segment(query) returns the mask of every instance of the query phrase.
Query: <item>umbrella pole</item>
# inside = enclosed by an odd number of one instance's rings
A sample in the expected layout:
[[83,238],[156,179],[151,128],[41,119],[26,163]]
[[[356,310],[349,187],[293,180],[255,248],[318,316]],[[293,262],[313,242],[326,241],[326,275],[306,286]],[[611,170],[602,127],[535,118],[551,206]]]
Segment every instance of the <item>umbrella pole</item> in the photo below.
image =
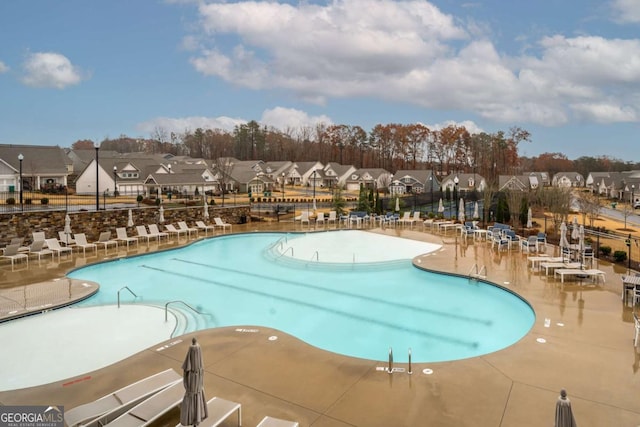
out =
[[389,349],[389,354],[388,369],[388,373],[391,374],[392,374],[393,370],[393,352],[391,346]]

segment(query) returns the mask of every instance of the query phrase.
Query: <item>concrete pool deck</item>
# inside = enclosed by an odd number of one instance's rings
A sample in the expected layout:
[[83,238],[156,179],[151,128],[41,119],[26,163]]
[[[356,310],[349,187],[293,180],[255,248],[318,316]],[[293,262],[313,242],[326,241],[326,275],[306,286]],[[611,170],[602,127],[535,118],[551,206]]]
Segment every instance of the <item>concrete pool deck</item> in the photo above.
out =
[[[625,274],[624,268],[599,261],[597,268],[606,272],[606,283],[597,285],[570,281],[561,286],[560,280],[528,269],[526,256],[518,251],[495,252],[484,242],[462,244],[459,238],[400,228],[383,230],[378,228],[371,231],[442,244],[443,249],[420,259],[420,267],[467,275],[475,265],[487,268],[487,279],[519,294],[529,302],[536,312],[536,321],[529,334],[509,348],[484,356],[458,361],[412,365],[413,374],[401,373],[389,374],[379,369],[386,366],[386,346],[381,344],[381,361],[355,359],[319,350],[279,331],[254,325],[206,330],[161,343],[106,368],[48,385],[0,393],[0,404],[62,404],[68,409],[95,399],[145,376],[169,368],[179,371],[191,337],[196,335],[202,347],[206,368],[205,381],[207,397],[217,396],[242,403],[243,425],[255,425],[266,415],[299,421],[301,426],[328,427],[355,426],[530,426],[553,425],[555,402],[561,388],[567,389],[579,426],[640,426],[639,380],[640,353],[633,345],[634,328],[632,307],[621,300],[621,274]],[[19,284],[59,277],[71,268],[101,258],[102,251],[96,258],[76,256],[67,265],[40,267],[34,262],[22,276],[6,269],[0,274],[0,295]],[[233,227],[237,231],[301,229],[292,223],[254,224]],[[178,410],[168,413],[157,425],[175,425],[178,420]],[[141,247],[138,251],[155,250],[153,243],[149,248]],[[430,375],[423,373],[424,368],[432,370]],[[10,342],[2,350],[10,349]]]

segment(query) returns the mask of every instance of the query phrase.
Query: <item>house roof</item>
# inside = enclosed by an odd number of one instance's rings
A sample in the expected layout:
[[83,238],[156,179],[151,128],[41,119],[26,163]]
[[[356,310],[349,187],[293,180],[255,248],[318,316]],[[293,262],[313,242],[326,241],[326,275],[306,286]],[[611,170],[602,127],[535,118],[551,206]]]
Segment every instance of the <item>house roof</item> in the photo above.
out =
[[57,146],[16,145],[12,144],[2,144],[0,147],[0,158],[18,172],[20,168],[20,162],[18,157],[21,153],[24,158],[22,162],[22,166],[23,174],[28,175],[54,175],[52,174],[64,175],[68,174],[68,166],[72,165],[72,162],[63,149]]

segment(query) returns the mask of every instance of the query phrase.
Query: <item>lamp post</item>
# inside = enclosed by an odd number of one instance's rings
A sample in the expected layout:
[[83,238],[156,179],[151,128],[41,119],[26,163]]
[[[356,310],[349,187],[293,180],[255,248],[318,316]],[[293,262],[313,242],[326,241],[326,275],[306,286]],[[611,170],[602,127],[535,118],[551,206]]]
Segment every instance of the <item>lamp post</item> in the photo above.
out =
[[634,196],[635,184],[632,184],[631,187],[632,191],[631,193],[631,197],[630,204],[632,209],[633,209],[635,200],[634,201]]
[[429,177],[430,193],[431,197],[430,201],[431,205],[431,211],[432,215],[434,213],[433,196],[433,171],[431,171],[431,175]]
[[316,177],[317,170],[314,169],[313,174],[313,205],[315,209],[316,203],[316,181],[315,177]]
[[458,213],[459,208],[459,204],[457,203],[458,193],[458,188],[459,180],[458,176],[455,176],[454,179],[454,194],[453,201],[456,206],[456,220],[459,216],[459,211]]
[[114,197],[117,197],[118,192],[117,183],[117,166],[115,165],[113,166],[114,184]]
[[285,194],[285,172],[283,172],[282,175],[282,200],[284,204]]
[[96,211],[100,210],[99,209],[99,153],[99,146],[97,145],[93,148],[95,148],[95,152],[96,172],[96,187],[95,191],[96,197]]
[[23,154],[21,152],[18,156],[19,164],[19,194],[21,210],[23,210],[23,182],[22,165],[24,158]]

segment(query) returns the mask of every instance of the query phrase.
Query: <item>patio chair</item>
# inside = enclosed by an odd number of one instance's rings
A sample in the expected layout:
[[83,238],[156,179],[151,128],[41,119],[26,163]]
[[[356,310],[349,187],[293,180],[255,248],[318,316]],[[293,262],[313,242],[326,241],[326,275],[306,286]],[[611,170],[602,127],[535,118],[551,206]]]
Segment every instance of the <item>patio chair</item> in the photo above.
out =
[[640,319],[636,313],[633,314],[635,327],[634,343],[634,347],[637,347],[640,339]]
[[49,239],[45,239],[45,243],[48,249],[52,251],[56,254],[57,254],[59,261],[61,256],[62,253],[66,253],[70,255],[74,252],[73,251],[71,247],[62,247],[56,238],[50,238]]
[[327,224],[333,223],[335,226],[337,223],[337,212],[335,211],[330,211],[326,220]]
[[[239,403],[227,400],[218,397],[214,397],[207,402],[207,408],[208,416],[197,425],[200,427],[211,427],[218,426],[235,412],[237,412],[238,420],[238,426],[241,426],[241,404]],[[183,427],[181,423],[175,427]]]
[[112,421],[107,424],[112,427],[148,426],[161,417],[179,405],[183,399],[186,392],[181,380],[170,385],[154,394],[147,399],[142,401]]
[[3,258],[10,259],[12,267],[13,268],[15,261],[24,259],[28,265],[28,255],[24,253],[18,252],[20,245],[15,244],[13,245],[9,245],[6,247],[4,249],[3,255],[0,257]]
[[74,247],[79,249],[81,248],[83,252],[83,256],[86,256],[86,249],[91,249],[95,250],[97,255],[97,245],[93,243],[90,243],[87,241],[85,233],[78,233],[73,235],[76,242],[75,246]]
[[74,239],[70,233],[66,233],[63,231],[58,231],[58,235],[59,235],[58,241],[62,244],[66,246],[71,246],[75,244],[75,240]]
[[321,224],[322,224],[324,227],[326,223],[325,220],[324,212],[319,212],[317,215],[316,221],[316,225]]
[[118,245],[118,241],[116,240],[112,240],[111,237],[111,232],[109,231],[103,231],[105,232],[101,232],[98,239],[95,243],[96,245],[100,245],[104,246],[105,252],[106,255],[109,246],[113,246],[117,249]]
[[539,232],[537,235],[537,239],[539,247],[541,246],[545,246],[547,242],[546,235],[547,234],[543,232]]
[[297,422],[279,419],[268,416],[265,416],[260,422],[257,427],[298,427],[299,423]]
[[299,219],[301,225],[305,224],[305,223],[310,226],[310,218],[309,211],[304,210],[306,211],[302,211],[300,216]]
[[587,261],[587,259],[590,263],[592,266],[595,258],[593,248],[589,246],[586,246],[582,252],[582,263],[586,265]]
[[128,250],[129,244],[130,243],[138,243],[138,239],[135,237],[131,237],[127,235],[127,233],[126,228],[122,227],[118,227],[117,229],[116,227],[116,241],[121,242],[125,242]]
[[188,234],[187,230],[178,229],[172,224],[165,224],[165,228],[170,235],[174,235],[179,239],[181,235],[184,235],[186,238]]
[[142,401],[173,384],[181,384],[182,376],[172,369],[168,369],[137,381],[92,402],[65,411],[65,422],[67,426],[72,427],[82,424],[88,426],[104,425],[115,419]]
[[156,236],[156,237],[159,241],[163,238],[165,238],[165,240],[168,240],[169,233],[165,232],[159,230],[157,224],[150,224],[148,225],[149,231],[151,236]]
[[407,211],[406,210],[403,214],[402,218],[397,221],[398,224],[402,224],[403,226],[411,222],[411,212]]
[[187,231],[189,237],[191,237],[191,233],[195,232],[197,238],[199,232],[198,228],[190,227],[189,227],[185,221],[179,221],[177,224],[179,229],[186,231]]
[[522,239],[521,241],[521,245],[520,246],[521,252],[525,252],[525,248],[528,253],[531,253],[533,248],[537,253],[538,249],[538,243],[537,236],[530,236],[526,239]]
[[232,225],[223,221],[220,217],[215,217],[214,220],[214,225],[216,228],[220,228],[224,231],[223,232],[228,228],[231,233],[232,229]]
[[195,222],[198,229],[205,231],[205,235],[207,235],[209,230],[211,230],[214,234],[215,230],[215,226],[205,224],[202,220],[201,222],[200,220]]
[[492,241],[492,245],[491,248],[493,249],[494,245],[498,250],[500,250],[504,248],[509,249],[510,245],[510,241],[505,237],[504,237],[499,233],[493,233]]
[[43,255],[51,255],[52,259],[53,259],[54,252],[50,249],[44,248],[45,241],[41,240],[37,240],[27,247],[27,252],[25,253],[29,256],[37,256],[39,263]]
[[136,226],[136,231],[138,239],[145,239],[147,243],[148,244],[149,244],[150,238],[154,237],[150,235],[144,225],[140,225],[142,226]]
[[40,232],[42,231],[34,232],[36,231],[32,232],[32,241],[41,240],[46,240],[45,232]]

